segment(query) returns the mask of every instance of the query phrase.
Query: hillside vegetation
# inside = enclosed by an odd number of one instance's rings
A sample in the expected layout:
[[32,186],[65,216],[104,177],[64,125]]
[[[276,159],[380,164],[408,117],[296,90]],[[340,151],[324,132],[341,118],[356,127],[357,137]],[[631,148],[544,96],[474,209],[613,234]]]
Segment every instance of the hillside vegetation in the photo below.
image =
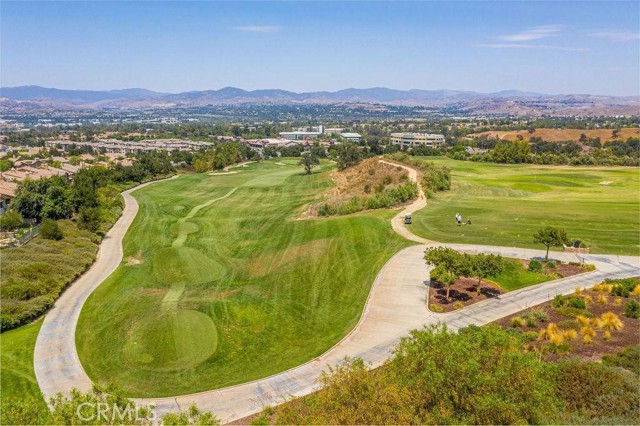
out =
[[275,408],[266,410],[258,421],[279,424],[637,424],[640,420],[640,396],[637,385],[639,377],[631,371],[607,365],[617,365],[616,360],[607,360],[605,364],[572,360],[554,364],[541,361],[536,353],[523,350],[525,339],[517,332],[504,331],[495,326],[480,327],[470,326],[453,333],[442,327],[435,327],[414,331],[399,344],[392,358],[381,368],[369,372],[361,359],[350,360],[331,369],[321,377],[322,390],[309,396],[293,400]]
[[337,186],[326,193],[324,203],[312,205],[307,214],[324,216],[349,214],[368,209],[374,209],[392,207],[399,205],[415,198],[419,192],[416,184],[410,181],[408,173],[402,167],[380,162],[378,158],[369,158],[342,170],[336,170],[331,174]]
[[613,129],[557,129],[543,128],[537,129],[532,133],[527,130],[511,131],[489,131],[469,134],[468,136],[476,138],[485,136],[502,140],[515,141],[521,137],[525,140],[529,140],[532,137],[538,137],[549,142],[579,141],[582,134],[585,134],[588,139],[592,139],[599,138],[602,142],[616,140],[625,140],[629,138],[636,138],[640,137],[640,129],[632,127],[630,128],[620,128],[618,138],[612,138]]

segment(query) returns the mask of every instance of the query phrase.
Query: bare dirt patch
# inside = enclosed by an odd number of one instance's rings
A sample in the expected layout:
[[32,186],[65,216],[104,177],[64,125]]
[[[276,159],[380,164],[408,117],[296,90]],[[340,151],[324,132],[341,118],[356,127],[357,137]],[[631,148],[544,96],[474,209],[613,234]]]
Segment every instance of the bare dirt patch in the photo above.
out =
[[143,256],[141,251],[138,251],[135,255],[131,256],[127,259],[126,265],[129,266],[137,266],[143,264],[144,260]]
[[[450,295],[449,299],[446,298],[447,288],[440,283],[432,280],[429,289],[429,303],[430,309],[436,312],[450,312],[481,301],[486,299],[495,297],[506,292],[496,284],[487,280],[483,280],[479,287],[479,294],[477,284],[479,280],[472,278],[460,278],[455,283],[450,286]],[[433,309],[432,305],[436,305],[438,308]]]

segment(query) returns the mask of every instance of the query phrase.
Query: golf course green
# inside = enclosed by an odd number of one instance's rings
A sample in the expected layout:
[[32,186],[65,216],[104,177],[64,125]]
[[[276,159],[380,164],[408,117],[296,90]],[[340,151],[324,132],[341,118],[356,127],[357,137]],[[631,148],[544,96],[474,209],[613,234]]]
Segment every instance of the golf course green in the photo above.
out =
[[389,220],[396,212],[387,210],[335,218],[298,219],[307,204],[318,201],[332,184],[329,164],[322,164],[314,174],[305,176],[296,159],[277,159],[234,169],[234,174],[190,174],[143,188],[134,193],[140,209],[124,240],[124,257],[118,269],[94,291],[83,307],[76,333],[77,348],[82,363],[91,380],[100,385],[114,384],[131,397],[172,396],[219,388],[268,376],[299,365],[316,357],[334,345],[354,327],[362,313],[369,290],[378,272],[390,257],[410,244],[392,231]]
[[[545,248],[533,243],[533,233],[541,227],[552,226],[565,229],[570,239],[579,239],[594,253],[639,255],[640,251],[640,172],[638,168],[626,167],[581,167],[525,165],[503,165],[454,160],[436,157],[422,157],[427,160],[446,165],[452,170],[452,191],[438,193],[424,208],[413,215],[412,232],[423,237],[441,242],[478,244],[536,248]],[[457,226],[454,219],[456,213],[461,213],[464,222],[471,218],[471,225]]]

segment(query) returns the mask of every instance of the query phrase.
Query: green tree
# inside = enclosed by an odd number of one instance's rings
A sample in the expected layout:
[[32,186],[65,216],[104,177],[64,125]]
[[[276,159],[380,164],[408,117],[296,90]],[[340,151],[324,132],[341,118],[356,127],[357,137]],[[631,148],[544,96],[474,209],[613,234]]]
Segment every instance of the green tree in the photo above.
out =
[[41,237],[45,239],[54,240],[61,240],[64,236],[62,231],[59,225],[55,220],[49,219],[45,219],[42,223],[40,233]]
[[546,250],[545,261],[548,261],[549,257],[549,251],[550,247],[561,247],[567,240],[567,235],[565,231],[557,228],[547,226],[547,227],[538,230],[533,236],[533,242],[542,244],[546,246]]
[[303,153],[301,158],[298,164],[304,166],[305,172],[309,176],[312,172],[312,168],[319,164],[320,163],[318,157],[312,153],[308,152],[307,153]]
[[476,287],[477,294],[480,294],[480,286],[483,279],[492,276],[498,275],[504,269],[503,258],[499,255],[481,253],[472,257],[470,266],[471,272],[478,280]]
[[9,210],[0,216],[0,230],[5,231],[12,231],[22,224],[24,220],[20,213],[14,210]]
[[362,156],[360,150],[356,144],[348,142],[349,143],[343,143],[338,145],[336,154],[337,156],[336,161],[338,169],[342,170],[348,167],[358,164],[361,160]]
[[99,208],[95,207],[81,207],[78,217],[78,227],[81,229],[85,229],[95,233],[99,230],[101,222],[101,213]]
[[470,256],[461,253],[450,248],[442,247],[432,247],[425,251],[425,259],[427,264],[434,267],[431,273],[431,277],[436,279],[447,288],[446,297],[448,300],[450,296],[450,286],[461,276],[468,276],[471,271],[471,263]]
[[1,159],[3,160],[0,160],[0,172],[4,172],[11,169],[13,167],[13,163],[9,160],[5,159]]

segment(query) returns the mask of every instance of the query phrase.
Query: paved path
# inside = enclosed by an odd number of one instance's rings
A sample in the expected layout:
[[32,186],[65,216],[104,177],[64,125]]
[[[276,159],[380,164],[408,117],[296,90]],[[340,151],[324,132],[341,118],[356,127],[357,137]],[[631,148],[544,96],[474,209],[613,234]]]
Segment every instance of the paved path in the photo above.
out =
[[37,338],[34,354],[34,366],[36,378],[41,390],[45,396],[52,396],[61,391],[66,392],[74,387],[86,392],[92,388],[92,383],[82,367],[77,354],[75,342],[75,330],[82,306],[91,293],[119,266],[123,256],[122,241],[127,230],[133,221],[138,211],[138,204],[130,192],[161,181],[156,181],[143,184],[122,193],[125,203],[122,215],[105,236],[101,244],[94,263],[82,276],[66,289],[46,316]]
[[[223,389],[170,398],[137,399],[141,403],[156,404],[158,414],[183,409],[194,402],[202,409],[214,412],[223,422],[229,422],[260,411],[263,407],[277,404],[290,397],[305,395],[317,389],[317,379],[326,367],[340,362],[345,356],[362,358],[373,367],[381,365],[389,356],[396,343],[411,330],[439,322],[445,322],[453,330],[472,324],[482,325],[552,298],[557,294],[569,294],[578,286],[585,287],[607,278],[616,278],[640,275],[640,258],[628,256],[586,255],[579,259],[572,253],[552,253],[553,257],[566,261],[581,260],[596,265],[597,271],[550,282],[508,293],[450,313],[436,314],[427,310],[427,288],[425,280],[429,274],[423,259],[424,250],[429,246],[442,245],[414,235],[405,228],[402,219],[407,211],[413,212],[427,204],[422,192],[420,197],[392,220],[393,229],[404,237],[422,244],[404,249],[389,260],[375,279],[361,318],[354,330],[335,346],[319,357],[305,364],[267,378]],[[78,359],[74,341],[75,327],[82,304],[94,288],[115,269],[122,257],[121,240],[137,209],[137,203],[127,192],[125,213],[104,243],[98,262],[60,298],[45,320],[36,344],[35,369],[39,385],[45,395],[69,391],[73,386],[87,391],[92,386]],[[472,253],[485,252],[520,258],[543,257],[545,251],[513,248],[457,244],[445,244],[450,247]],[[107,267],[102,265],[102,259],[109,259]],[[412,179],[416,177],[415,171],[409,168]]]

